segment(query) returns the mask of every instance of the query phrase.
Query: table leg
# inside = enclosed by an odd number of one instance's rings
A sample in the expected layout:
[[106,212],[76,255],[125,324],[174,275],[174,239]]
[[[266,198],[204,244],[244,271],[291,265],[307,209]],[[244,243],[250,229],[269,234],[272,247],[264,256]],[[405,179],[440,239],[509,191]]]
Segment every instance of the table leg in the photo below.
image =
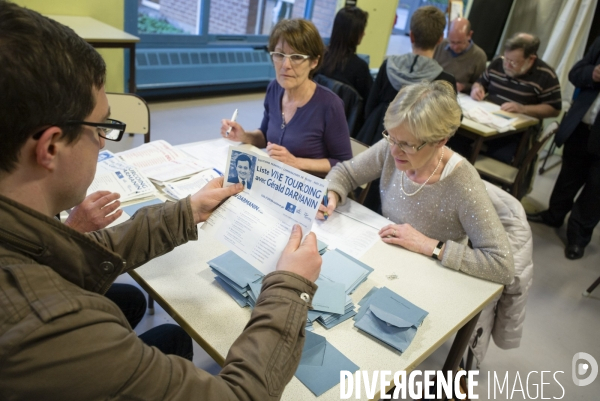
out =
[[475,164],[477,157],[480,153],[483,142],[483,137],[479,136],[474,140],[473,149],[473,150],[469,159],[470,163],[473,165]]
[[135,54],[135,44],[132,44],[129,48],[129,72],[130,70],[129,77],[129,93],[135,93],[136,91],[136,68],[135,61],[136,63]]
[[461,360],[467,348],[471,336],[476,325],[481,312],[476,315],[460,329],[458,331],[452,345],[443,367],[442,372],[452,371],[452,377],[454,377],[458,369]]

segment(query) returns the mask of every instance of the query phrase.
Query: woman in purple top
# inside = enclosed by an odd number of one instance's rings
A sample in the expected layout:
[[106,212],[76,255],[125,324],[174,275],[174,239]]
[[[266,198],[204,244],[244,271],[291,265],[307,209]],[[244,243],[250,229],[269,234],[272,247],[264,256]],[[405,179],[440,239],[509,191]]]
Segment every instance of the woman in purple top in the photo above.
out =
[[[221,135],[230,139],[251,144],[260,148],[265,148],[270,157],[312,174],[324,176],[337,162],[348,160],[352,157],[349,132],[345,117],[343,104],[340,98],[328,89],[315,83],[311,79],[321,62],[324,50],[321,38],[316,28],[311,22],[299,19],[280,21],[274,28],[269,40],[269,48],[276,72],[276,79],[268,86],[264,104],[265,110],[260,130],[246,131],[237,123],[226,119],[222,120]],[[225,132],[231,127],[229,135]]]

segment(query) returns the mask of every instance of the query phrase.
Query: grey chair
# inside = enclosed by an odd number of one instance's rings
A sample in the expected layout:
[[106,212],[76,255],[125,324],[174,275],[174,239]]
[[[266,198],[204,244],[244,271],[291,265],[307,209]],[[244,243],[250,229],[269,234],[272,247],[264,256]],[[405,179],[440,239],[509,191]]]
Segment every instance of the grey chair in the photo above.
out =
[[483,178],[499,185],[510,192],[516,198],[520,200],[526,194],[529,187],[526,182],[526,178],[531,168],[535,169],[535,163],[539,153],[547,142],[553,138],[557,130],[558,126],[558,122],[553,122],[546,127],[540,136],[533,144],[518,167],[515,167],[484,155],[478,155],[477,159],[474,164],[474,166],[481,176]]

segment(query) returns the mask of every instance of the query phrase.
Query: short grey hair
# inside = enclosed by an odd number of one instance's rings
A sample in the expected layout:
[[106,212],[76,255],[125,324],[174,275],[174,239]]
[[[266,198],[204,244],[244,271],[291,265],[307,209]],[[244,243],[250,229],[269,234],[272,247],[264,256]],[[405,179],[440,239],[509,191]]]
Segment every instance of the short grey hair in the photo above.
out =
[[386,111],[384,119],[384,126],[388,131],[404,123],[414,137],[418,140],[429,143],[433,143],[451,137],[460,126],[462,112],[451,84],[445,81],[435,81],[431,82],[424,82],[406,86],[401,89]]

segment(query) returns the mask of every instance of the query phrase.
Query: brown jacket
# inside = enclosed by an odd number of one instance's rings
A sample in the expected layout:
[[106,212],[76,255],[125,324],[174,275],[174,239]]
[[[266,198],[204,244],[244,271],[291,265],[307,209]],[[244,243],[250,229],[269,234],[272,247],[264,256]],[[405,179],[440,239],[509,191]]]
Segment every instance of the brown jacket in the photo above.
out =
[[131,270],[189,240],[197,240],[197,228],[193,221],[189,199],[141,209],[131,220],[113,228],[83,235],[50,218],[6,198],[0,197],[0,399],[5,400],[225,400],[277,400],[296,370],[304,342],[304,329],[308,305],[299,295],[306,293],[312,298],[317,286],[299,276],[285,272],[273,272],[264,279],[263,289],[246,329],[231,347],[221,373],[216,377],[196,368],[191,362],[179,357],[166,355],[140,341],[116,305],[102,295],[119,274]]

